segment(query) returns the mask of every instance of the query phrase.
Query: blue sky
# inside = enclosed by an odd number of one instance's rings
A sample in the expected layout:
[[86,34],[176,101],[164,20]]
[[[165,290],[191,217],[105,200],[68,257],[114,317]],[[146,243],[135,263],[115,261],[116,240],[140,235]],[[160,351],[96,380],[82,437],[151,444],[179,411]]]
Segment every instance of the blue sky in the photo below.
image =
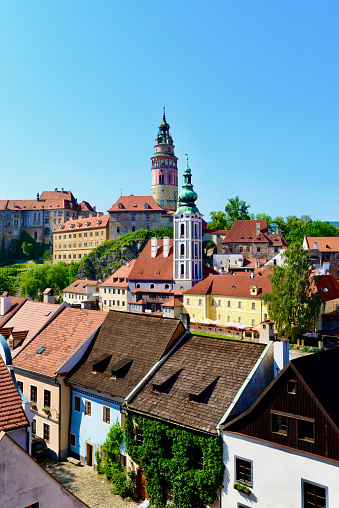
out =
[[288,0],[186,1],[156,2],[151,0],[124,2],[100,0],[59,0],[55,2],[43,0],[4,0],[0,5],[1,112],[0,131],[1,199],[34,199],[37,192],[65,187],[80,200],[85,199],[104,212],[123,194],[150,195],[150,163],[164,99],[179,162],[179,181],[181,186],[186,152],[189,156],[199,208],[207,220],[210,211],[224,209],[227,199],[237,195],[251,205],[250,212],[283,216],[308,214],[314,219],[339,220],[337,208],[339,154],[338,135],[339,101],[338,51],[339,45],[339,5],[338,1]]

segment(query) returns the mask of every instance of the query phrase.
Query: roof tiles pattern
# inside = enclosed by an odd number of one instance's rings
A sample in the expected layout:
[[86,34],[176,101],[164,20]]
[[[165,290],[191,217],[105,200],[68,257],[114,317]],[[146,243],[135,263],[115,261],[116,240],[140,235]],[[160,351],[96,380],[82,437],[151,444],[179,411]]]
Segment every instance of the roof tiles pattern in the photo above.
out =
[[[200,281],[184,294],[195,294],[208,295],[206,294],[225,296],[232,296],[258,298],[262,297],[264,293],[271,292],[272,288],[270,280],[265,275],[255,274],[252,279],[251,276],[246,276],[238,274],[231,275],[218,275],[217,276],[211,275]],[[257,296],[251,295],[251,287],[253,286],[258,287]]]
[[163,240],[157,239],[157,249],[155,258],[151,258],[151,240],[149,240],[137,259],[129,275],[129,280],[152,280],[157,281],[164,280],[168,281],[173,279],[173,239],[169,240],[169,251],[167,259],[163,255]]
[[[278,235],[268,233],[267,220],[236,220],[229,231],[222,243],[224,245],[230,243],[266,243],[275,247],[287,247],[288,243],[279,231]],[[257,235],[257,224],[260,224],[260,229]]]
[[29,423],[23,410],[21,398],[12,378],[12,377],[2,359],[0,355],[0,431],[7,431],[27,427]]
[[113,206],[108,210],[109,212],[138,211],[142,211],[146,213],[149,211],[165,211],[158,204],[155,199],[151,196],[135,196],[132,195],[128,196],[121,196]]

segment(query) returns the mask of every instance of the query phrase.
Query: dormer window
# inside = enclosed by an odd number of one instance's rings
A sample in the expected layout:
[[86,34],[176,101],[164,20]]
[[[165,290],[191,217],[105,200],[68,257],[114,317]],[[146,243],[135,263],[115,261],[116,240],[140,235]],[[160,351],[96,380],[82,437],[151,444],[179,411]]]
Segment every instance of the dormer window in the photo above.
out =
[[121,209],[122,209],[123,206],[122,203],[118,203],[118,208]]
[[148,209],[149,207],[148,203],[144,203],[144,209]]
[[250,289],[250,295],[253,296],[257,296],[258,294],[258,287],[256,286],[251,286]]
[[78,228],[80,228],[81,224],[79,223],[77,223],[76,226]]
[[122,358],[113,364],[111,368],[111,379],[113,379],[124,378],[128,372],[130,368],[133,361],[133,359],[126,357]]

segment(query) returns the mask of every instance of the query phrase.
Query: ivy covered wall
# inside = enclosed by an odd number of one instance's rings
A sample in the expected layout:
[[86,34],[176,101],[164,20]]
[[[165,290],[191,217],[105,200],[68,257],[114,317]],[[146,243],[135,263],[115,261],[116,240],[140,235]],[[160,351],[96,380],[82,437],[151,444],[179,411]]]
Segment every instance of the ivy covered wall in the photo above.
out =
[[[218,436],[205,435],[174,427],[163,420],[156,420],[143,416],[135,415],[130,412],[126,417],[125,431],[127,451],[130,456],[144,471],[147,487],[147,495],[152,508],[162,508],[166,506],[166,488],[170,486],[173,490],[173,507],[178,508],[192,508],[192,501],[196,495],[206,504],[212,504],[217,498],[217,489],[222,488],[224,472],[222,437]],[[137,446],[135,438],[135,429],[133,421],[142,429],[143,442],[141,446]],[[202,458],[199,462],[199,451]]]

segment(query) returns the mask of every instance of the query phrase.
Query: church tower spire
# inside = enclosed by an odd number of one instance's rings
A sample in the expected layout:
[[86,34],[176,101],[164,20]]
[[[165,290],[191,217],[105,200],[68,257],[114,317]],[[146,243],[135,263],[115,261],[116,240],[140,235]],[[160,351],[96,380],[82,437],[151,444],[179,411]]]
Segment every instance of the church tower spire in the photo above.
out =
[[173,217],[174,225],[174,243],[173,270],[175,285],[175,289],[189,289],[196,283],[203,278],[202,267],[202,216],[197,207],[195,202],[198,196],[194,190],[191,181],[192,174],[187,161],[187,166],[184,173],[184,183],[178,198],[178,207]]
[[151,175],[151,194],[161,207],[168,210],[176,210],[178,191],[177,158],[174,153],[173,139],[169,131],[170,127],[166,120],[165,107],[163,107],[163,120],[159,127],[158,133],[155,142],[155,153],[151,158],[152,162]]

